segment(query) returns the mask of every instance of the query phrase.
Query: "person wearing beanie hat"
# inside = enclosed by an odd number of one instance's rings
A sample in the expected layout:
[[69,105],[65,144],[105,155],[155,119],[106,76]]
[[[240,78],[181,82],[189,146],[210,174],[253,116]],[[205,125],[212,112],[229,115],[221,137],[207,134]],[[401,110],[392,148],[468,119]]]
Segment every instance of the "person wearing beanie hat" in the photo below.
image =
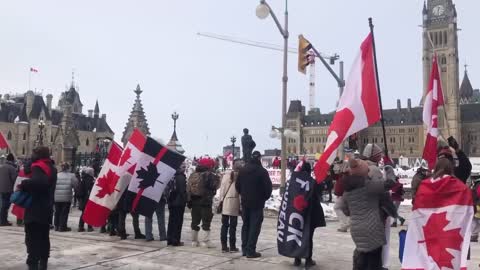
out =
[[242,218],[243,222],[241,239],[242,237],[242,255],[247,256],[247,258],[256,258],[261,257],[261,254],[256,251],[256,246],[263,221],[263,211],[266,201],[270,198],[272,191],[272,184],[268,173],[261,163],[261,155],[259,151],[255,151],[252,153],[251,160],[240,171],[235,186],[236,190],[241,195]]
[[[187,182],[187,205],[191,210],[192,219],[191,224],[192,246],[196,247],[200,245],[207,248],[212,248],[216,247],[210,242],[210,233],[211,222],[213,218],[212,205],[213,207],[213,199],[220,185],[220,177],[213,172],[216,163],[208,157],[199,158],[195,172],[190,175]],[[200,242],[199,240],[200,224],[202,225],[201,229],[205,232]]]

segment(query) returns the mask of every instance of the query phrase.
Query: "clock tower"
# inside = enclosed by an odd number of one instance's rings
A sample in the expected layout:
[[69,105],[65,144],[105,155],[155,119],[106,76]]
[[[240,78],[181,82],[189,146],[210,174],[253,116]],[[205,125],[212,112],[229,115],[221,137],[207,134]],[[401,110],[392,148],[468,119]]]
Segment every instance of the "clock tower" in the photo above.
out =
[[449,136],[454,136],[460,144],[461,136],[459,98],[459,72],[457,14],[455,6],[451,0],[428,0],[424,3],[423,14],[423,78],[424,84],[423,88],[422,105],[429,83],[433,54],[437,53],[443,92],[445,100],[445,111],[440,108],[439,113],[441,132],[445,139]]

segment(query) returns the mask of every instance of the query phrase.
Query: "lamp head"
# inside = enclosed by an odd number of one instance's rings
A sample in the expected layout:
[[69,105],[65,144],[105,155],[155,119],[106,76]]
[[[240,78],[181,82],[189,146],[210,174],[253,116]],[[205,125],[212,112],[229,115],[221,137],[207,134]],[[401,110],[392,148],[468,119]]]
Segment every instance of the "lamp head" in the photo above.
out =
[[257,5],[256,12],[256,16],[260,19],[266,19],[270,13],[270,10],[266,3],[263,1],[262,0],[258,6]]

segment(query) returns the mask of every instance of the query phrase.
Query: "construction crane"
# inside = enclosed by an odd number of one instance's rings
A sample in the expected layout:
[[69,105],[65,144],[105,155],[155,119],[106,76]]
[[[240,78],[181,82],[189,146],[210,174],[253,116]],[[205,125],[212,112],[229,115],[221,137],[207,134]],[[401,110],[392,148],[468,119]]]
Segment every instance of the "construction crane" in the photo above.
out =
[[[335,61],[339,59],[339,54],[334,54],[333,56],[327,55],[320,53],[318,55],[312,52],[309,52],[309,109],[311,110],[315,108],[315,95],[316,91],[315,80],[316,75],[315,72],[315,58],[318,57],[324,58],[321,60],[329,60],[330,65],[334,65]],[[278,51],[283,51],[283,47],[273,44],[245,39],[211,33],[205,32],[200,32],[196,34],[199,36],[235,43],[242,45],[261,48]],[[288,47],[288,52],[294,54],[298,54],[298,49],[293,47]]]

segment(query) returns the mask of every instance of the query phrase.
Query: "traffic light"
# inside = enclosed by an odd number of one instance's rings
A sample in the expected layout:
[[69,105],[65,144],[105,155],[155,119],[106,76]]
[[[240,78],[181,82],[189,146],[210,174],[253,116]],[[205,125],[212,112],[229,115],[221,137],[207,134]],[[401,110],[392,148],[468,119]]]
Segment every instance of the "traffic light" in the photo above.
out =
[[312,46],[309,41],[304,38],[303,35],[299,35],[298,59],[298,69],[300,73],[306,74],[306,68],[309,64],[310,63],[309,59],[309,55],[308,53]]

